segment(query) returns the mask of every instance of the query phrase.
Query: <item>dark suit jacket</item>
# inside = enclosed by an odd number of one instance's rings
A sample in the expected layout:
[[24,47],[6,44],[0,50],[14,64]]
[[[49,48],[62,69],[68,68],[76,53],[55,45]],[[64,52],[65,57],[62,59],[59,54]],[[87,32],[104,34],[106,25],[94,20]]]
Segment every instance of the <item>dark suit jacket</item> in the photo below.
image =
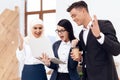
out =
[[85,45],[83,41],[82,34],[82,32],[79,36],[80,40],[79,45],[80,49],[83,50],[83,68],[86,63],[86,67],[88,78],[88,80],[118,80],[118,76],[117,75],[115,66],[114,61],[112,55],[117,56],[120,52],[120,44],[117,39],[116,37],[116,33],[111,22],[107,20],[100,20],[98,21],[100,28],[101,32],[105,35],[105,39],[103,44],[101,45],[97,40],[92,33],[91,29],[90,31],[87,38],[87,44]]
[[[69,75],[71,80],[80,80],[80,76],[78,75],[77,68],[78,62],[74,61],[73,60],[70,56],[69,54],[68,63],[68,67]],[[52,65],[48,66],[54,70],[51,76],[50,80],[56,80],[57,76],[57,74],[59,66],[58,64],[55,64],[51,62],[51,64]],[[61,41],[58,41],[54,43],[53,46],[54,56],[57,58],[59,58],[58,53],[58,49],[60,45]],[[71,51],[71,50],[70,49],[70,51]]]

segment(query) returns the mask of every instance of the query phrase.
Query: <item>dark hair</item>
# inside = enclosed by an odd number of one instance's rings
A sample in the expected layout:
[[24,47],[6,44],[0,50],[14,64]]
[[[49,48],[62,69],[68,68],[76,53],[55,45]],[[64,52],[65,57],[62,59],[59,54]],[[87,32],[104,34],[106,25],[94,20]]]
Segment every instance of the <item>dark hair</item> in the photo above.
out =
[[74,38],[75,40],[74,32],[73,34],[73,29],[72,25],[70,21],[66,19],[63,19],[59,21],[57,25],[65,28],[65,29],[68,33],[68,35],[71,42]]
[[68,7],[67,12],[69,12],[74,8],[85,8],[88,13],[89,11],[88,10],[88,6],[86,2],[84,1],[79,1],[72,4],[72,5]]

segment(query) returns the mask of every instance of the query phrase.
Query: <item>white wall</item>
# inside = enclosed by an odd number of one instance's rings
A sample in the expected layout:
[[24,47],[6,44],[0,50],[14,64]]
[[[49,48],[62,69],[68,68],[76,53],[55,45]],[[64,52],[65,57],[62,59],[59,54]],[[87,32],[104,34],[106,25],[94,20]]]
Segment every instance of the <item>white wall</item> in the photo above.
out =
[[18,6],[19,8],[19,9],[20,23],[20,25],[19,23],[21,33],[24,33],[24,0],[0,0],[0,14],[7,8],[8,9],[15,10],[15,6]]

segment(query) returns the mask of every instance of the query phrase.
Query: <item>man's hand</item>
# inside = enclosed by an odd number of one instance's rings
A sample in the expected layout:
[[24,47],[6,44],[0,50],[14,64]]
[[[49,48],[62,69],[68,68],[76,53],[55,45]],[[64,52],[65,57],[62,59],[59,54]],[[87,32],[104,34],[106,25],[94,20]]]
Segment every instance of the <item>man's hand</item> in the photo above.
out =
[[96,38],[100,36],[100,29],[98,23],[98,21],[96,15],[94,15],[94,19],[90,28],[91,28],[93,34]]
[[[80,51],[77,52],[79,53],[75,53],[73,50],[71,53],[71,58],[75,61],[76,61],[80,62],[82,58],[82,55]],[[77,54],[77,55],[76,56],[76,54]]]

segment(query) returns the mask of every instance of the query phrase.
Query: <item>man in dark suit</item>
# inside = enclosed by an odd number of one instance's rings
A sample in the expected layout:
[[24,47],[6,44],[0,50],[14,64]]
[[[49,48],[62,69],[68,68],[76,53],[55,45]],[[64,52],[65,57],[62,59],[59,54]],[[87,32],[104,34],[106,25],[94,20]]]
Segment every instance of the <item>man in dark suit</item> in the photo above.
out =
[[[97,20],[97,18],[94,14],[94,21],[91,17],[89,13],[88,6],[85,1],[79,1],[74,3],[66,10],[71,13],[70,14],[72,18],[79,26],[82,25],[84,26],[83,29],[80,34],[79,37],[80,41],[79,42],[80,51],[81,49],[83,52],[83,60],[82,64],[83,68],[83,76],[82,80],[118,80],[118,76],[116,70],[113,58],[113,55],[116,56],[120,53],[120,44],[117,39],[115,29],[113,27],[112,23],[108,20]],[[75,60],[79,60],[73,56],[75,55],[71,55],[71,57]]]

